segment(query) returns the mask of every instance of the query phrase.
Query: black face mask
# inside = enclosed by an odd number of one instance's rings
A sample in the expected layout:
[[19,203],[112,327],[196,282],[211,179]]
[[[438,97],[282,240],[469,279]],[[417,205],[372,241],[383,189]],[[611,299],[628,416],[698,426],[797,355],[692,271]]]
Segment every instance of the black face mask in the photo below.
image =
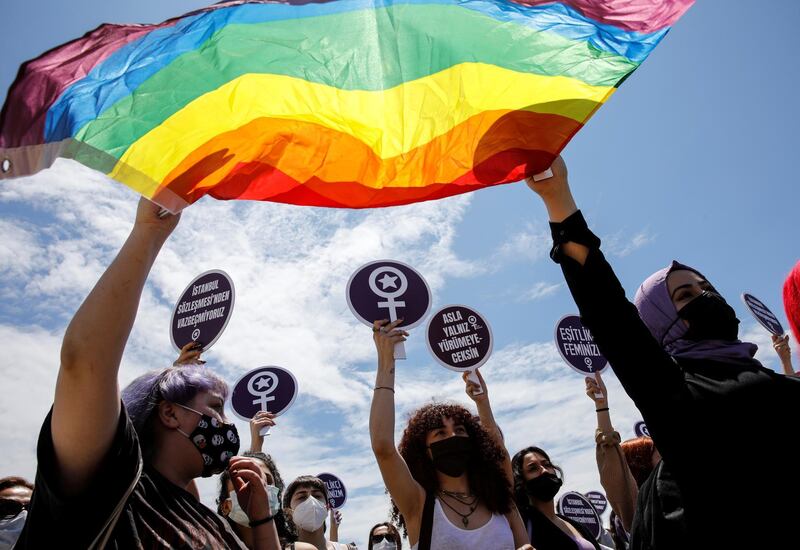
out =
[[551,501],[558,492],[561,487],[563,482],[556,474],[545,472],[537,477],[526,481],[525,486],[527,493],[532,497],[540,501],[545,502]]
[[689,322],[689,327],[683,338],[696,341],[711,340],[719,340],[732,341],[738,339],[738,328],[739,322],[732,307],[717,293],[705,290],[701,295],[695,298],[678,312],[679,317]]
[[432,443],[429,447],[430,448],[434,467],[440,472],[451,477],[459,477],[466,471],[469,463],[472,449],[472,443],[470,437],[458,436],[452,436],[445,439]]

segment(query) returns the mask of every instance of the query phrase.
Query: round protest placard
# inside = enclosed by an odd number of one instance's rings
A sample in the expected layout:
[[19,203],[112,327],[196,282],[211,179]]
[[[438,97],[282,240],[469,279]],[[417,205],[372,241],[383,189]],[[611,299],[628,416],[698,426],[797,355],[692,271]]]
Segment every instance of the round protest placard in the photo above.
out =
[[598,541],[602,533],[602,525],[600,517],[592,504],[582,494],[575,492],[568,492],[561,496],[557,504],[558,513],[571,519],[581,524],[587,528]]
[[773,335],[780,336],[784,334],[784,330],[779,320],[769,308],[761,301],[749,293],[743,293],[741,297],[743,302],[748,308],[751,313],[762,326]]
[[472,309],[462,305],[448,305],[432,314],[427,327],[427,342],[429,350],[438,363],[449,369],[460,372],[473,371],[483,365],[490,357],[493,347],[493,339],[491,329],[488,323],[479,313]]
[[609,363],[600,352],[589,330],[584,327],[578,315],[568,315],[560,319],[555,328],[555,341],[557,349],[566,363],[574,370],[584,375],[594,375],[597,371],[602,373]]
[[347,284],[347,299],[349,307],[357,319],[371,327],[376,320],[387,319],[392,321],[402,318],[403,322],[398,326],[406,329],[418,326],[428,314],[431,304],[431,294],[427,283],[418,272],[406,264],[392,260],[379,260],[360,267],[353,274]]
[[298,384],[291,372],[281,367],[275,366],[263,366],[246,373],[235,384],[231,396],[231,408],[237,416],[245,421],[249,421],[260,411],[266,411],[278,416],[287,411],[295,401],[298,393]]
[[648,429],[644,421],[637,421],[634,426],[634,431],[637,437],[651,437]]
[[316,476],[325,483],[328,491],[329,499],[329,503],[332,508],[337,510],[343,507],[347,499],[347,491],[342,481],[335,475],[328,473],[321,473]]
[[590,491],[585,494],[586,497],[593,506],[599,515],[602,515],[606,511],[608,504],[607,499],[604,494],[598,491]]
[[173,310],[170,333],[172,342],[178,350],[190,342],[196,342],[202,345],[205,350],[209,349],[218,339],[227,325],[234,307],[235,293],[232,281],[226,273],[220,270],[211,270],[200,275],[191,282],[182,293]]

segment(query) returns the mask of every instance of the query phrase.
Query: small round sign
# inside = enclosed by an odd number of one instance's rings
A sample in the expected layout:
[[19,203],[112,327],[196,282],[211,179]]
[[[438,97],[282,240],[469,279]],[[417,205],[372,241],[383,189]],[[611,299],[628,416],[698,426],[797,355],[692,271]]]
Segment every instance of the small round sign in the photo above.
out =
[[589,530],[594,538],[598,540],[602,534],[602,522],[596,510],[586,497],[576,492],[566,492],[559,500],[557,505],[558,513],[569,518],[574,521],[581,524]]
[[460,372],[473,371],[483,365],[490,357],[493,347],[493,339],[491,329],[485,318],[476,311],[466,306],[460,305],[449,305],[440,309],[431,315],[426,332],[427,336],[426,340],[429,350],[438,363],[449,369]]
[[637,437],[651,437],[650,433],[644,421],[637,421],[634,426],[634,432]]
[[230,319],[235,299],[235,292],[232,280],[223,270],[211,270],[200,275],[191,282],[182,293],[173,310],[170,335],[173,345],[179,350],[190,342],[199,342],[206,351],[218,340]]
[[348,304],[355,317],[363,323],[371,327],[376,320],[387,319],[394,321],[402,318],[403,322],[397,326],[407,329],[417,326],[423,322],[431,307],[431,294],[427,283],[418,272],[406,264],[393,260],[378,260],[362,266],[355,271],[348,282],[346,293]]
[[754,296],[748,293],[743,293],[741,297],[743,302],[748,308],[751,313],[762,326],[773,335],[780,336],[784,334],[784,330],[779,320],[769,308],[762,302]]
[[10,160],[11,159],[5,158],[0,165],[0,171],[1,169],[3,173],[8,173],[11,169],[12,164]]
[[559,320],[555,329],[555,340],[556,346],[563,360],[574,370],[584,375],[593,375],[598,372],[603,372],[608,364],[607,359],[602,355],[589,330],[582,324],[579,315],[567,315]]
[[593,506],[599,515],[602,515],[606,510],[608,505],[608,501],[603,493],[598,491],[590,491],[585,494],[586,497]]
[[235,414],[243,420],[249,421],[260,411],[266,411],[278,416],[286,412],[294,402],[298,393],[298,384],[292,373],[286,369],[276,366],[263,366],[244,374],[235,384],[231,396],[231,407]]
[[328,491],[329,499],[329,503],[332,508],[337,510],[343,507],[347,499],[347,491],[342,481],[335,475],[328,473],[321,473],[316,476],[325,483]]

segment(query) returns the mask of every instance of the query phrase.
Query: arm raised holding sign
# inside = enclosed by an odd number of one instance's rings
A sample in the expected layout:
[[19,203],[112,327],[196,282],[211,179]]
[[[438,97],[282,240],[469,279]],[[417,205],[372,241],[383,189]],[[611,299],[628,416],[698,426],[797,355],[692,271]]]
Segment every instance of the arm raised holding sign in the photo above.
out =
[[612,508],[620,519],[626,531],[630,533],[638,495],[638,487],[629,467],[626,459],[620,446],[621,440],[620,434],[614,429],[611,422],[606,387],[599,372],[593,377],[585,377],[586,394],[595,404],[598,425],[595,436],[597,464],[601,483]]
[[475,403],[477,408],[481,424],[492,436],[499,447],[504,451],[505,457],[503,466],[510,484],[513,484],[513,475],[510,456],[506,448],[503,435],[494,417],[489,398],[487,386],[483,377],[479,370],[475,370],[480,386],[469,377],[470,373],[466,372],[461,375],[466,385],[465,392]]
[[378,368],[369,419],[371,443],[383,479],[392,499],[405,519],[410,540],[416,542],[419,535],[419,523],[423,505],[425,501],[425,492],[412,476],[408,467],[398,451],[394,441],[395,419],[394,387],[395,377],[395,366],[394,349],[396,344],[406,340],[407,332],[395,328],[402,320],[391,323],[384,321],[375,321],[373,329],[373,338],[377,349],[378,359]]
[[789,335],[787,334],[780,336],[776,335],[772,335],[772,340],[773,346],[780,360],[785,375],[790,376],[800,376],[800,373],[796,373],[793,368],[791,357],[791,349],[789,345]]

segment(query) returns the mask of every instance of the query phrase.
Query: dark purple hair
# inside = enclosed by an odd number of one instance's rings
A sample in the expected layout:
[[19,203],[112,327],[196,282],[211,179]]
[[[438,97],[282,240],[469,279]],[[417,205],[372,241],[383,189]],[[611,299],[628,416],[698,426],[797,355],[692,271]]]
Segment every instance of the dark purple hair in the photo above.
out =
[[228,387],[225,381],[206,366],[182,365],[170,367],[160,371],[151,371],[136,378],[122,390],[122,400],[139,438],[143,456],[150,457],[153,445],[153,411],[162,400],[183,405],[189,403],[199,392],[214,392],[226,400],[228,393]]

